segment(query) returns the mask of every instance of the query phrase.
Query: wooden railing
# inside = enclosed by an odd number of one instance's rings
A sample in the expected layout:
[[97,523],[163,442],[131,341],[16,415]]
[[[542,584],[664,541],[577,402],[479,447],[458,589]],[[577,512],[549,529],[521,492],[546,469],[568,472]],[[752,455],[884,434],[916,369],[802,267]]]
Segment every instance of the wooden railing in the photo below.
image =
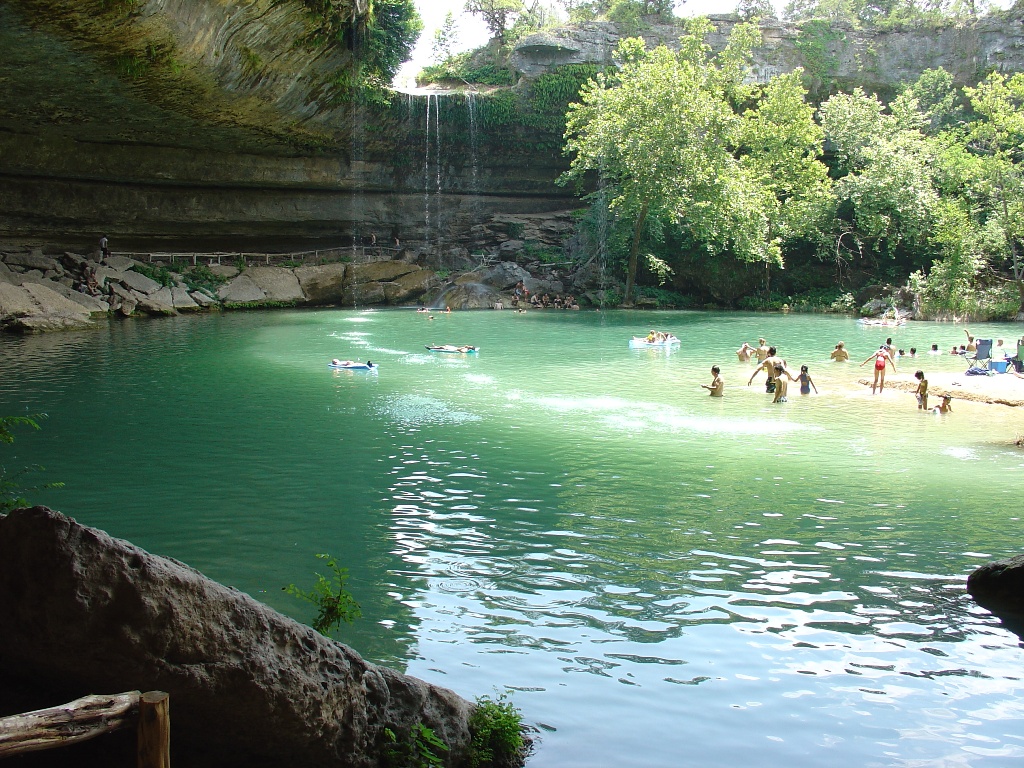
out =
[[87,696],[60,706],[0,718],[0,758],[31,752],[67,746],[135,725],[138,739],[138,768],[169,768],[169,697],[167,693],[156,691],[146,692],[132,691],[120,694]]
[[385,256],[392,258],[403,252],[404,248],[378,245],[353,245],[341,247],[286,253],[231,252],[113,252],[112,255],[122,256],[146,263],[159,262],[172,265],[194,266],[201,265],[209,266],[226,264],[231,265],[241,262],[248,266],[268,266],[285,263],[298,263],[304,265],[316,265],[347,259],[354,261],[371,261],[375,256],[379,259]]

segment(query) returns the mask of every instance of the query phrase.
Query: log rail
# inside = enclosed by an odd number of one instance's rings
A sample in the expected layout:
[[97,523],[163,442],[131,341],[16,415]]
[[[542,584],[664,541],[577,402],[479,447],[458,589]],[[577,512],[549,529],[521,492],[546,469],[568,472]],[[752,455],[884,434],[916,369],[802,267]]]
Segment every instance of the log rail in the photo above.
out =
[[0,718],[0,758],[30,752],[67,746],[134,725],[137,729],[139,768],[169,768],[169,697],[167,693],[156,691],[146,692],[132,691],[113,695],[90,695],[60,706]]

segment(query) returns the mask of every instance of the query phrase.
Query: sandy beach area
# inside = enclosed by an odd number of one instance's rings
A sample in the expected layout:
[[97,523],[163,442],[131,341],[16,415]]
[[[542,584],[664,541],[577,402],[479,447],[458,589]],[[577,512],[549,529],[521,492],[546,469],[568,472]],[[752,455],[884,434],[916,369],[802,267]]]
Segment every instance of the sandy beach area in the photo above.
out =
[[[929,384],[929,406],[938,405],[941,397],[948,394],[955,400],[964,400],[1017,407],[1024,406],[1024,379],[1012,374],[997,374],[989,376],[968,376],[963,373],[937,372],[929,372],[926,377]],[[918,383],[911,372],[905,373],[901,372],[897,374],[889,372],[886,377],[885,388],[911,392],[917,391]],[[870,388],[872,381],[872,376],[858,378],[859,383]]]

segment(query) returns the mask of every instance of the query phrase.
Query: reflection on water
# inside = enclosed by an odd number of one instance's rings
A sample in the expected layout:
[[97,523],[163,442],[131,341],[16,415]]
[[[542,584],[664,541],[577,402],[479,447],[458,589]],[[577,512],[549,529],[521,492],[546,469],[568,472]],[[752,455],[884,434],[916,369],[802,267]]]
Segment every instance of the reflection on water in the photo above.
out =
[[[1018,501],[1024,455],[1011,444],[1024,425],[1014,410],[962,402],[947,418],[917,412],[912,394],[888,390],[876,397],[855,382],[869,369],[828,363],[828,353],[841,338],[861,360],[878,344],[876,335],[845,319],[689,313],[453,313],[428,321],[416,312],[282,312],[118,324],[98,333],[10,340],[0,363],[0,404],[4,413],[49,411],[44,431],[18,438],[16,460],[42,463],[69,487],[45,499],[59,509],[157,552],[172,555],[301,619],[310,619],[279,590],[314,570],[314,552],[330,552],[348,567],[366,618],[344,634],[362,653],[473,696],[510,686],[528,721],[542,728],[533,766],[675,765],[1006,765],[1024,759],[1020,641],[964,594],[965,575],[982,562],[1018,553],[1021,529]],[[774,406],[732,350],[762,334],[778,345],[791,364],[808,363],[821,395]],[[910,324],[895,341],[899,347],[949,347],[963,332],[956,325]],[[684,342],[673,355],[627,348],[627,339],[652,327],[673,330]],[[381,367],[375,376],[326,370],[327,359],[371,357]],[[727,397],[712,401],[700,387],[713,363],[722,365]],[[438,356],[421,351],[432,343],[476,343],[480,355]],[[954,372],[962,361],[939,356],[906,365]],[[1017,328],[993,326],[982,335],[1015,337]]]

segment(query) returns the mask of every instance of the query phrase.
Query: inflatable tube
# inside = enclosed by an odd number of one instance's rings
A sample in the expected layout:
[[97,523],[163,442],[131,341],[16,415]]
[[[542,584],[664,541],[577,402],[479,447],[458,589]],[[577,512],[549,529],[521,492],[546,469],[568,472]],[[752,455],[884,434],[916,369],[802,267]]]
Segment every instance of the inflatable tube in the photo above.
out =
[[335,370],[351,370],[376,371],[378,367],[378,364],[366,363],[360,363],[350,362],[337,364],[333,363],[328,363],[328,367]]
[[479,348],[471,345],[445,345],[435,346],[425,345],[425,347],[428,351],[448,353],[475,353],[479,351]]

